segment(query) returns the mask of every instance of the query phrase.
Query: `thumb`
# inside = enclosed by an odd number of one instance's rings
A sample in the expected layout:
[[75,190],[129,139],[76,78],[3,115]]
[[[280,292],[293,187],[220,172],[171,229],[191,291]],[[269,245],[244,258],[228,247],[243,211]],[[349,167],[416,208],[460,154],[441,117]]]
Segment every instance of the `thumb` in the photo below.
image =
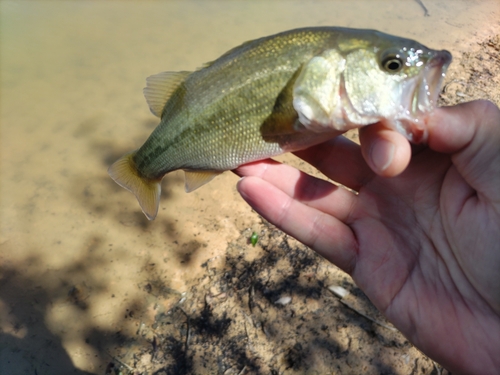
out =
[[381,122],[361,128],[359,132],[362,154],[365,160],[373,171],[381,176],[388,177],[393,177],[404,171],[410,162],[411,154],[411,148],[407,139],[401,134],[384,126]]

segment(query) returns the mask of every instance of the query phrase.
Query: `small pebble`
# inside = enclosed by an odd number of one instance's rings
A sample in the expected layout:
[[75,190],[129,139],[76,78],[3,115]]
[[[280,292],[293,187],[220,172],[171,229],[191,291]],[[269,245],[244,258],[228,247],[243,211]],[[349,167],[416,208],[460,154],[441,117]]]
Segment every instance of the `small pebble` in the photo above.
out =
[[349,294],[349,292],[344,288],[337,285],[332,285],[328,286],[328,289],[338,297],[341,298],[343,298]]
[[286,305],[290,303],[292,299],[290,296],[284,296],[275,301],[275,304]]

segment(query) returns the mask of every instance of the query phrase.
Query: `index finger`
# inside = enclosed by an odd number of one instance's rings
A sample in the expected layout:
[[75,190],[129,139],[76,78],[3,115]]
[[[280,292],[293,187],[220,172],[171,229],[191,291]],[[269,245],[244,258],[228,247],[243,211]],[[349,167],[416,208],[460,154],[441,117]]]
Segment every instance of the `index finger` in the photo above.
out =
[[359,145],[341,135],[331,140],[304,150],[298,151],[293,153],[316,168],[329,178],[351,189],[357,191],[376,175],[370,168],[364,159]]

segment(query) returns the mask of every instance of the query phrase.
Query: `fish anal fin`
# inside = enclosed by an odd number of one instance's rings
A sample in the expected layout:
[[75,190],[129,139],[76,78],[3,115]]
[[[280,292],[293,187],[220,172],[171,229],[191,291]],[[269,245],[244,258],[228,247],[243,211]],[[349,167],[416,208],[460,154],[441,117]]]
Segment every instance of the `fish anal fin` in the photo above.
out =
[[135,195],[144,213],[149,220],[154,220],[157,214],[161,192],[161,179],[156,179],[152,180],[141,177],[137,170],[133,158],[135,151],[125,155],[108,168],[108,172],[110,176],[117,184],[130,191]]
[[195,190],[205,184],[211,181],[213,178],[222,173],[222,171],[205,170],[199,171],[188,170],[184,170],[185,174],[185,192],[191,192]]
[[184,81],[191,72],[185,71],[179,72],[164,72],[153,75],[147,78],[146,82],[146,86],[143,90],[144,95],[152,113],[158,117],[161,117],[165,105],[175,91]]

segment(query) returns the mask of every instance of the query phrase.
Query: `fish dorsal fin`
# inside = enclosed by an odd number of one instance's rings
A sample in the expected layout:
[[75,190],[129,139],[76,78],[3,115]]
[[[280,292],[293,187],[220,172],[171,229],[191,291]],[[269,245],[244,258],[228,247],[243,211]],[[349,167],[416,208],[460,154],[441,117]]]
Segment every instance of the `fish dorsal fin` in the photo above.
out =
[[237,53],[244,49],[248,46],[250,46],[251,43],[257,41],[255,40],[250,40],[245,42],[240,45],[233,48],[229,50],[215,60],[207,62],[203,64],[195,70],[197,70],[198,71],[211,66],[217,61],[219,61],[225,58],[234,53],[236,54]]
[[168,100],[174,92],[182,83],[191,72],[185,71],[179,72],[164,72],[153,75],[146,79],[147,84],[143,91],[147,102],[152,113],[158,117],[161,117],[164,107]]
[[223,172],[220,171],[215,171],[211,170],[207,171],[190,171],[184,170],[185,174],[185,192],[191,192],[212,180],[212,179]]

